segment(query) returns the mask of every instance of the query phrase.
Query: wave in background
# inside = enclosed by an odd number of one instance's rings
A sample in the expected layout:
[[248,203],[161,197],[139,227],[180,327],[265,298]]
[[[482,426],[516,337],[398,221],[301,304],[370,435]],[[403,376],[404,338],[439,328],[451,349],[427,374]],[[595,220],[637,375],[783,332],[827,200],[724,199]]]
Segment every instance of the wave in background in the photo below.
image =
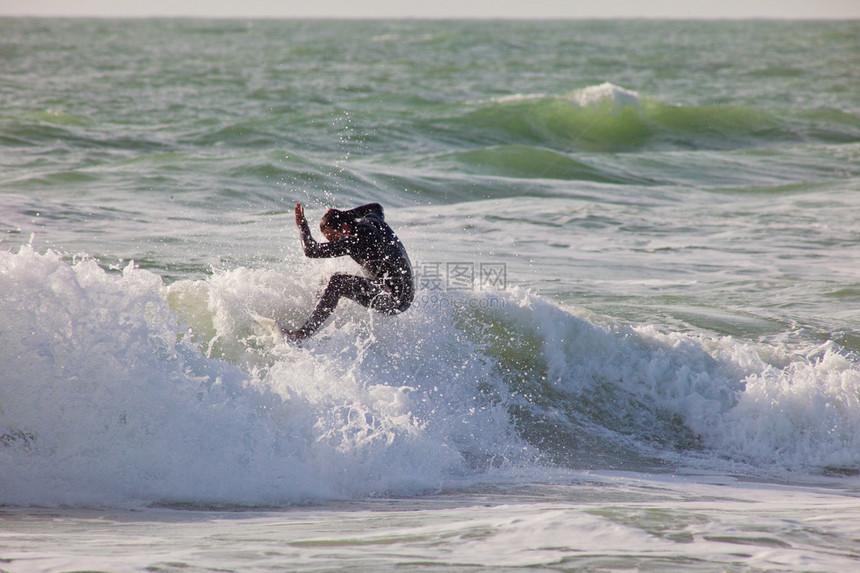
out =
[[[132,173],[143,188],[182,183],[182,174],[189,169],[211,168],[212,179],[195,180],[192,188],[221,187],[242,177],[250,182],[290,181],[293,185],[325,184],[358,192],[368,183],[366,171],[402,175],[401,168],[417,169],[417,179],[457,166],[461,173],[535,179],[581,180],[625,184],[674,183],[661,178],[656,167],[645,176],[623,163],[635,158],[613,159],[616,153],[731,152],[750,154],[748,159],[736,158],[741,165],[772,149],[798,147],[800,156],[821,147],[860,143],[860,117],[835,109],[783,110],[766,107],[676,105],[605,82],[563,94],[505,96],[487,101],[426,104],[402,113],[346,112],[333,119],[329,109],[317,116],[266,110],[251,117],[227,115],[207,121],[192,115],[178,119],[168,132],[133,125],[105,123],[55,110],[5,117],[0,143],[19,150],[21,167],[28,167],[27,156],[34,151],[40,158],[25,177],[0,182],[18,189],[37,189],[59,184],[91,185],[106,176]],[[59,169],[43,157],[46,151],[63,152],[56,160],[66,161],[68,152],[78,154],[89,150],[87,161]],[[218,150],[217,162],[211,164],[213,148]],[[600,154],[612,162],[601,166]],[[260,193],[254,185],[243,191]],[[649,155],[651,162],[665,158]]]
[[24,248],[19,253],[0,252],[0,363],[3,367],[0,389],[0,502],[11,504],[76,504],[91,505],[171,503],[255,505],[436,490],[451,481],[534,475],[546,467],[637,469],[732,467],[757,476],[778,472],[856,472],[860,464],[860,369],[855,358],[829,343],[801,355],[786,348],[662,333],[653,327],[625,327],[557,305],[518,289],[494,293],[468,293],[441,306],[419,306],[399,317],[379,317],[345,304],[331,324],[303,348],[272,344],[249,317],[254,312],[298,322],[309,309],[322,273],[301,281],[279,271],[239,268],[196,281],[184,280],[165,286],[159,276],[129,264],[120,272],[107,272],[90,259],[67,263],[54,253]]

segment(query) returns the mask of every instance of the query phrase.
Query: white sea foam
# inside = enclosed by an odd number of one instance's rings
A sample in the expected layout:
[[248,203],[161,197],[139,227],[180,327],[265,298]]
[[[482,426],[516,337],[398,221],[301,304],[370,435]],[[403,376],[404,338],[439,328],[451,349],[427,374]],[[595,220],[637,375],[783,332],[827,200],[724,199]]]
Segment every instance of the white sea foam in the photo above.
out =
[[615,85],[606,81],[605,83],[588,87],[573,91],[567,97],[581,107],[586,107],[609,103],[614,109],[619,110],[626,106],[631,106],[638,109],[641,104],[641,99],[638,93]]
[[[584,108],[608,103],[617,110],[626,106],[641,107],[641,96],[636,92],[613,84],[609,82],[590,86],[572,91],[563,97]],[[502,104],[527,102],[543,100],[553,96],[543,93],[518,93],[495,97],[487,101]]]
[[121,274],[107,274],[91,259],[68,265],[55,253],[37,254],[27,247],[17,254],[0,253],[0,278],[3,292],[0,421],[6,445],[0,447],[0,497],[4,503],[105,504],[146,502],[281,503],[388,492],[412,493],[438,487],[446,476],[461,469],[466,451],[475,459],[510,449],[507,421],[504,411],[471,392],[488,367],[461,350],[463,360],[436,363],[434,357],[458,346],[456,339],[427,337],[419,313],[410,318],[405,330],[394,331],[391,324],[375,325],[373,337],[368,332],[373,317],[359,317],[359,322],[336,325],[306,348],[280,347],[270,356],[259,349],[247,310],[260,298],[278,299],[266,285],[272,273],[242,269],[198,283],[186,281],[167,291],[167,298],[185,298],[186,320],[195,321],[202,314],[212,337],[197,345],[163,297],[160,277],[129,264]]
[[[616,460],[637,449],[671,457],[692,447],[697,459],[727,456],[755,467],[854,468],[860,465],[860,405],[857,400],[860,371],[852,360],[831,347],[809,357],[791,356],[774,347],[757,347],[727,339],[698,339],[654,329],[599,325],[520,289],[467,295],[495,300],[495,304],[418,307],[398,317],[380,317],[348,303],[339,308],[333,321],[303,347],[272,346],[250,316],[255,313],[301,321],[313,303],[318,275],[305,284],[275,270],[240,268],[165,287],[157,275],[128,264],[121,273],[108,273],[90,259],[69,263],[53,252],[38,253],[25,246],[19,253],[0,252],[0,435],[0,502],[11,504],[135,504],[140,503],[267,504],[432,490],[455,478],[479,479],[488,469],[537,467],[543,449],[599,441]],[[566,463],[588,468],[587,449],[575,450]],[[548,445],[547,426],[564,434]]]

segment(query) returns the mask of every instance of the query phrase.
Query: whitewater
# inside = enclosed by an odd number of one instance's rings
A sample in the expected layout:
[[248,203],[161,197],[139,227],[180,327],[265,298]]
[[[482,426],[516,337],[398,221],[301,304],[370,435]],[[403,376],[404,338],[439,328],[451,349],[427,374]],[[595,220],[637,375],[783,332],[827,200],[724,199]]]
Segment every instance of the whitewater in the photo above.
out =
[[[860,554],[860,233],[860,108],[857,22],[391,22],[2,19],[0,136],[0,560],[8,571],[519,569],[574,570],[852,570]],[[291,208],[302,201],[313,229],[328,206],[347,208],[371,201],[381,202],[415,267],[417,294],[411,310],[386,317],[345,301],[316,336],[299,347],[275,339],[253,319],[256,314],[300,326],[333,272],[360,272],[352,260],[304,258]]]

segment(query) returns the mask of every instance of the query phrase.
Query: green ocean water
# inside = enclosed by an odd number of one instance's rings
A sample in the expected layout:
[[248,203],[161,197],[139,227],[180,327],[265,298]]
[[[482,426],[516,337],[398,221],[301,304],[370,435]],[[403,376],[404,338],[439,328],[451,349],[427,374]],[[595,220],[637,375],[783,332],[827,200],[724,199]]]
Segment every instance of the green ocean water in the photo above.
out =
[[[857,561],[860,431],[860,23],[737,21],[369,21],[5,19],[0,19],[0,516],[3,569],[292,569],[464,569],[849,570]],[[303,321],[332,272],[358,272],[348,260],[310,261],[301,254],[292,208],[301,201],[314,228],[327,206],[348,207],[379,201],[414,262],[418,291],[413,309],[385,318],[346,303],[304,348],[274,343],[251,319],[256,313],[294,324]]]
[[[422,214],[464,209],[454,228],[470,227],[469,240],[441,241],[444,258],[459,254],[462,242],[482,243],[481,233],[535,237],[534,246],[514,246],[503,254],[522,283],[573,302],[588,297],[654,297],[653,288],[618,288],[615,279],[631,281],[630,273],[660,282],[690,281],[719,290],[718,300],[681,296],[684,303],[743,307],[749,295],[753,313],[773,299],[774,290],[755,287],[773,280],[778,296],[789,296],[798,283],[821,286],[814,295],[783,303],[812,307],[811,315],[840,315],[825,330],[856,330],[857,322],[841,312],[857,300],[855,224],[860,103],[857,22],[586,22],[66,20],[3,19],[0,129],[4,242],[9,249],[28,241],[105,260],[133,260],[171,279],[199,276],[215,265],[282,260],[290,249],[290,207],[298,199],[314,207],[374,200]],[[726,275],[713,282],[703,259]],[[493,258],[487,247],[471,244],[478,257]],[[430,228],[418,240],[440,244]]]
[[[2,175],[4,242],[9,249],[31,240],[72,254],[82,252],[112,262],[131,259],[171,279],[197,276],[216,266],[281,260],[289,250],[289,208],[295,199],[317,205],[378,200],[390,206],[443,212],[455,205],[468,210],[454,228],[483,227],[489,235],[535,236],[534,241],[506,249],[503,258],[521,283],[576,303],[585,297],[614,314],[639,316],[643,298],[667,317],[734,332],[719,316],[751,317],[751,329],[775,330],[757,321],[762,313],[783,323],[797,320],[852,339],[858,316],[845,310],[857,303],[856,199],[859,117],[857,22],[524,22],[136,21],[7,19],[2,22]],[[459,240],[442,248],[442,257],[495,258],[473,231],[464,253]],[[549,240],[548,229],[562,229],[563,240]],[[438,244],[430,228],[418,238]]]

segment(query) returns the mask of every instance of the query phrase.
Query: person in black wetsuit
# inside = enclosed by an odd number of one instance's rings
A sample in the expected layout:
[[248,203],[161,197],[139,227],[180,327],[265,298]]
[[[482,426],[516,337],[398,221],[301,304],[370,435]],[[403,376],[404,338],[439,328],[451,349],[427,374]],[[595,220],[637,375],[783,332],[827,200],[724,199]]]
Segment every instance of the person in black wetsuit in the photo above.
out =
[[295,205],[295,220],[300,232],[305,256],[312,258],[324,258],[348,255],[358,263],[369,276],[368,278],[338,272],[330,278],[327,286],[311,316],[302,327],[296,330],[282,329],[286,337],[296,342],[311,336],[318,329],[334,310],[341,298],[345,297],[373,310],[390,315],[401,313],[411,306],[414,295],[413,272],[406,250],[385,220],[382,206],[377,203],[368,204],[347,211],[329,209],[320,222],[320,229],[329,242],[319,243],[313,239],[301,203]]

